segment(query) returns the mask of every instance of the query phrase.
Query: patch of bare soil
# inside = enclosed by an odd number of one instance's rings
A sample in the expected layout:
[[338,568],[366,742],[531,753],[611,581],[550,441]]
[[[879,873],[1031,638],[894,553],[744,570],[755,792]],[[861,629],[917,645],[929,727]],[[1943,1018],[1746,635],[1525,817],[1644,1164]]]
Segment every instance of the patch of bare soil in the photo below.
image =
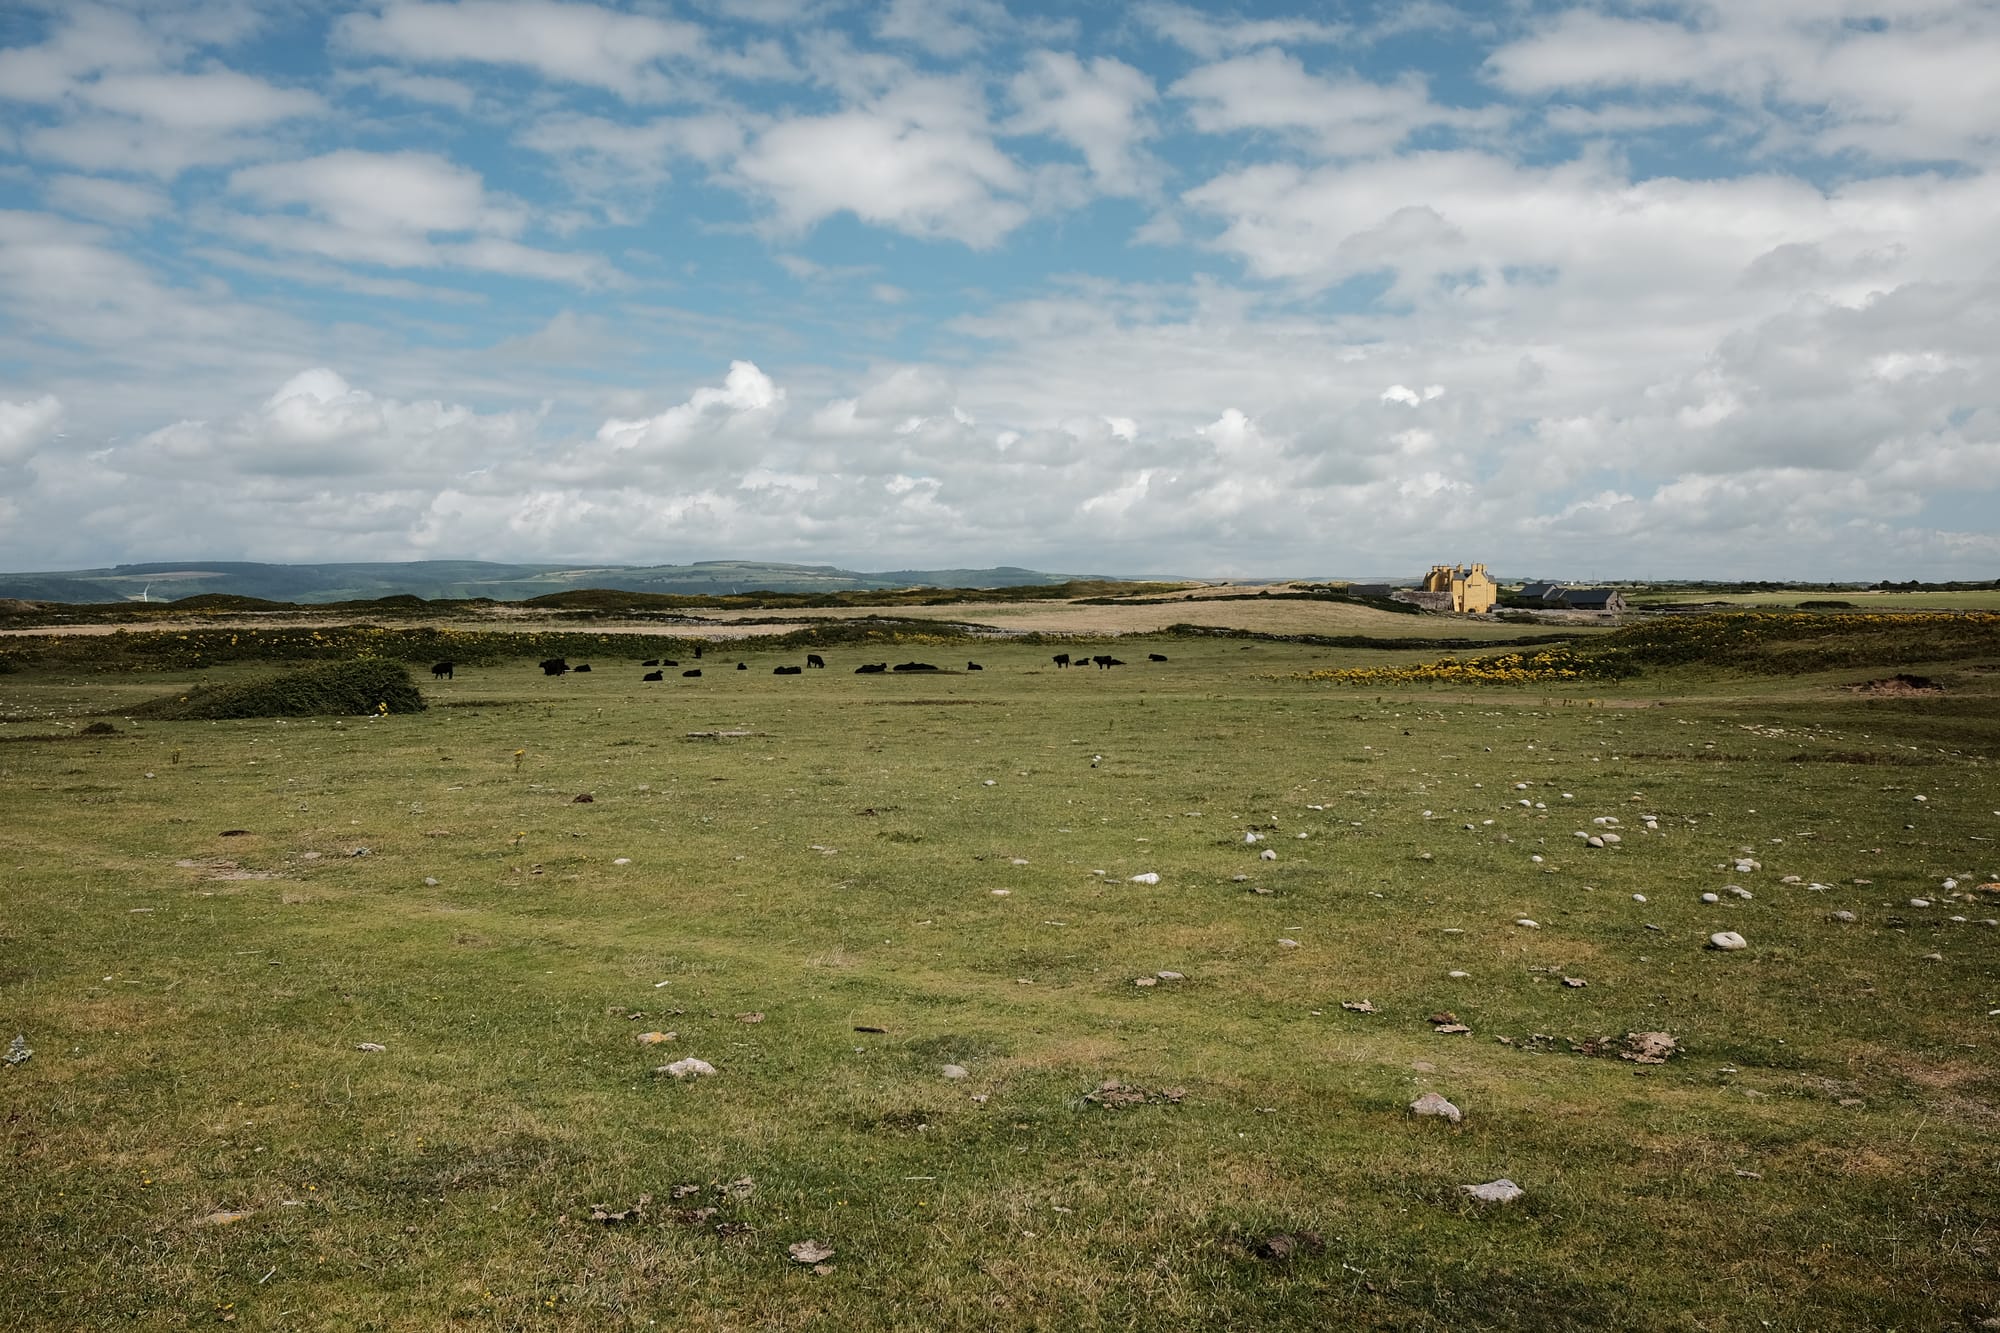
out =
[[1903,672],[1891,677],[1879,679],[1848,687],[1853,692],[1878,697],[1904,697],[1937,695],[1945,693],[1944,686],[1928,677]]

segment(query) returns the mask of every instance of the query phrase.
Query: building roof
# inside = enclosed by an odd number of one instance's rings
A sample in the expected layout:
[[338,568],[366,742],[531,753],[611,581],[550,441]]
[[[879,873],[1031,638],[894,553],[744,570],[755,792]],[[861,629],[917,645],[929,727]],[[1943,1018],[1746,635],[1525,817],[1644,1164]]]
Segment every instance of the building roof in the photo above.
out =
[[1614,588],[1574,588],[1561,590],[1560,599],[1565,605],[1578,609],[1605,608],[1623,601],[1622,595]]

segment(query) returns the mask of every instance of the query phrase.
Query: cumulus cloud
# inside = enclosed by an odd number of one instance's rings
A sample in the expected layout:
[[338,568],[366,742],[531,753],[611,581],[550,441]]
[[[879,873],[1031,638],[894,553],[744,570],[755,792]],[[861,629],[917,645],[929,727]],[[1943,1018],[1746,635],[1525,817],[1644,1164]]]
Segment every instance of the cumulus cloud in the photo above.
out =
[[480,174],[435,154],[411,151],[380,153],[344,149],[310,159],[263,164],[238,170],[230,177],[231,192],[274,208],[298,208],[303,214],[240,215],[229,224],[241,235],[271,247],[322,254],[332,259],[399,267],[453,266],[588,284],[606,279],[608,267],[596,257],[537,249],[514,240],[528,225],[529,212],[519,201],[487,192]]
[[342,48],[360,54],[401,60],[414,64],[486,64],[530,68],[547,79],[602,88],[629,100],[653,100],[671,93],[675,82],[665,66],[703,52],[703,33],[696,24],[649,14],[632,14],[597,5],[538,0],[392,0],[376,12],[348,14],[335,24],[335,40]]
[[54,436],[63,419],[63,406],[54,395],[43,395],[20,403],[0,398],[0,466],[13,466],[23,463]]
[[840,212],[918,236],[954,239],[975,247],[992,247],[1029,217],[1021,197],[1030,185],[1028,174],[993,142],[983,99],[969,81],[914,78],[871,103],[828,114],[783,119],[758,136],[733,166],[734,177],[769,200],[784,228],[798,231]]
[[1111,194],[1146,194],[1161,168],[1145,156],[1138,145],[1154,132],[1145,110],[1157,97],[1151,80],[1137,69],[1111,57],[1100,57],[1087,64],[1068,52],[1039,51],[1012,81],[1011,92],[1019,111],[1009,128],[1014,133],[1050,134],[1071,144],[1083,155],[1099,188]]
[[784,405],[785,393],[752,362],[733,361],[722,385],[697,388],[688,400],[651,417],[636,419],[607,419],[596,432],[596,443],[615,454],[629,454],[651,461],[690,456],[694,451],[761,435]]
[[1196,69],[1175,84],[1171,92],[1187,100],[1196,126],[1209,134],[1260,129],[1308,135],[1324,152],[1344,157],[1383,153],[1428,127],[1489,128],[1505,122],[1508,113],[1497,108],[1468,110],[1434,103],[1422,76],[1412,73],[1383,84],[1352,76],[1331,79],[1309,74],[1296,56],[1278,50],[1263,50]]
[[117,454],[123,466],[154,475],[219,482],[234,474],[286,478],[367,477],[374,488],[393,488],[398,480],[418,484],[442,471],[491,462],[532,437],[536,417],[526,413],[478,414],[465,407],[433,401],[406,402],[382,397],[356,387],[330,368],[320,367],[297,373],[255,408],[220,422],[185,420],[154,430]]

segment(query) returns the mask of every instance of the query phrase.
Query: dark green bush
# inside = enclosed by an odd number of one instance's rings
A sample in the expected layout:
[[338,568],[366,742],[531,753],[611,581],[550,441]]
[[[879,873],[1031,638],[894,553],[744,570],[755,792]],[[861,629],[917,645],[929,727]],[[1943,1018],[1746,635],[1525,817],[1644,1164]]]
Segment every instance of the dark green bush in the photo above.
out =
[[168,720],[333,716],[351,716],[381,712],[412,713],[425,709],[423,698],[403,666],[376,658],[306,666],[267,678],[155,700],[131,710],[129,716]]

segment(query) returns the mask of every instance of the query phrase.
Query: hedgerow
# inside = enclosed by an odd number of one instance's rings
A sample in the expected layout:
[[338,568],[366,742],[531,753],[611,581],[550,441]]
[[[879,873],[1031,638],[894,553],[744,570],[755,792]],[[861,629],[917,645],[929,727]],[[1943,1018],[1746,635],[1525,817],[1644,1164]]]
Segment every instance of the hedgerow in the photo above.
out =
[[126,712],[130,716],[161,720],[222,719],[272,717],[354,716],[365,714],[402,714],[423,711],[426,703],[404,667],[378,658],[310,665],[270,677],[150,701]]

